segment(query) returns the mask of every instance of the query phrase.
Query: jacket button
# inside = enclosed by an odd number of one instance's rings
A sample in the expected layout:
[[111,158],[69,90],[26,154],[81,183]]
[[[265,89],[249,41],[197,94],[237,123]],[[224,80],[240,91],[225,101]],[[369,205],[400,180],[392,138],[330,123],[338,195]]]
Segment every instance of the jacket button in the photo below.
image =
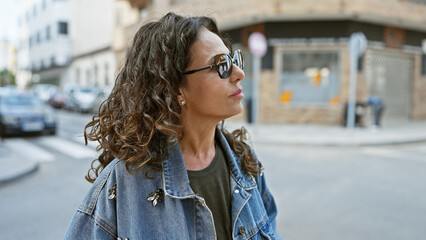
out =
[[242,235],[243,234],[245,234],[245,229],[242,225],[239,229],[239,233]]

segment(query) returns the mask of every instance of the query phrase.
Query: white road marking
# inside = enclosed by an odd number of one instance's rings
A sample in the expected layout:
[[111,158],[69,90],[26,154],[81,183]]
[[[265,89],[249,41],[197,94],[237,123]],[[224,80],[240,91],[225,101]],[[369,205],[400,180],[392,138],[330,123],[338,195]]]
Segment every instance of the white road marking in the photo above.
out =
[[55,160],[55,155],[37,146],[30,142],[23,139],[7,139],[5,142],[6,146],[10,149],[17,155],[21,157],[27,158],[38,161],[43,162],[50,162]]
[[[73,140],[74,140],[79,143],[84,145],[85,143],[84,136],[80,134],[76,135],[75,135]],[[95,148],[97,147],[99,143],[95,141],[88,141],[88,145],[87,146],[93,149],[97,149]]]
[[38,140],[41,144],[54,149],[64,154],[76,159],[93,158],[97,156],[97,155],[96,151],[84,145],[76,143],[72,141],[67,140],[57,137],[43,137]]
[[371,155],[383,157],[396,159],[400,159],[405,160],[403,159],[411,160],[426,161],[426,155],[423,151],[422,149],[414,149],[410,151],[398,150],[386,148],[372,147],[366,147],[362,149],[363,153]]

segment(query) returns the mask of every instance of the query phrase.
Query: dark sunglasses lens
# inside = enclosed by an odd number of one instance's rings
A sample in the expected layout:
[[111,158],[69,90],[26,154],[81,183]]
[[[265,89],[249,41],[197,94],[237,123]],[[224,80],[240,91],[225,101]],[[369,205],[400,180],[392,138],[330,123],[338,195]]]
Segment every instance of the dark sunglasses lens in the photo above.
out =
[[233,60],[236,65],[242,70],[244,70],[244,62],[243,57],[241,51],[235,51],[234,53]]
[[232,72],[232,61],[228,55],[227,54],[224,54],[217,56],[216,61],[217,70],[220,77],[220,78],[224,79],[230,77]]

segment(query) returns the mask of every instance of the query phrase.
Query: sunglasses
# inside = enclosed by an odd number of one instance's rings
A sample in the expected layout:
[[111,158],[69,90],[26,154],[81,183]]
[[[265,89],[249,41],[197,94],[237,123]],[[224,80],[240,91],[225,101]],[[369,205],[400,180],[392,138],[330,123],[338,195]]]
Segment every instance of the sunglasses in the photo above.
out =
[[237,66],[242,70],[244,69],[244,62],[242,54],[240,50],[236,50],[233,55],[232,57],[228,54],[219,54],[214,56],[214,61],[216,62],[212,65],[211,65],[197,69],[192,70],[184,72],[183,75],[191,74],[207,69],[216,69],[221,79],[225,79],[230,77],[232,73],[234,63]]

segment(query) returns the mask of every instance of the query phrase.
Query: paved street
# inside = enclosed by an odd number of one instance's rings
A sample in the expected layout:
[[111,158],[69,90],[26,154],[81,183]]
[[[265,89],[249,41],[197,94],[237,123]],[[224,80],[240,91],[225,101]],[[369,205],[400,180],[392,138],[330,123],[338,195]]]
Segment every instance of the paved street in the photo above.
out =
[[[389,240],[418,240],[426,236],[426,195],[424,188],[426,181],[426,143],[385,146],[343,147],[297,146],[255,143],[255,148],[266,169],[267,180],[279,206],[278,227],[283,239],[322,240],[350,240],[354,239]],[[6,139],[6,143],[12,143],[20,147],[22,157],[37,159],[40,163],[39,169],[26,177],[0,185],[0,239],[62,239],[73,213],[90,186],[83,178],[92,160],[96,155],[93,145],[84,146],[81,135],[84,124],[91,119],[88,115],[59,111],[60,128],[57,136],[44,136]]]
[[48,136],[17,138],[8,138],[4,142],[22,150],[13,151],[23,158],[30,158],[40,161],[39,170],[21,179],[0,185],[1,204],[0,209],[0,239],[62,239],[72,216],[90,185],[84,178],[91,161],[96,155],[93,146],[84,146],[81,135],[84,124],[90,117],[75,113],[59,112],[59,130],[57,136]]
[[278,219],[280,231],[284,239],[323,240],[368,240],[414,240],[423,239],[426,235],[426,194],[424,190],[426,181],[426,144],[403,145],[376,147],[363,147],[355,148],[290,146],[274,145],[257,145],[258,152],[265,165],[267,177],[270,187],[275,195],[279,209],[279,215]]

